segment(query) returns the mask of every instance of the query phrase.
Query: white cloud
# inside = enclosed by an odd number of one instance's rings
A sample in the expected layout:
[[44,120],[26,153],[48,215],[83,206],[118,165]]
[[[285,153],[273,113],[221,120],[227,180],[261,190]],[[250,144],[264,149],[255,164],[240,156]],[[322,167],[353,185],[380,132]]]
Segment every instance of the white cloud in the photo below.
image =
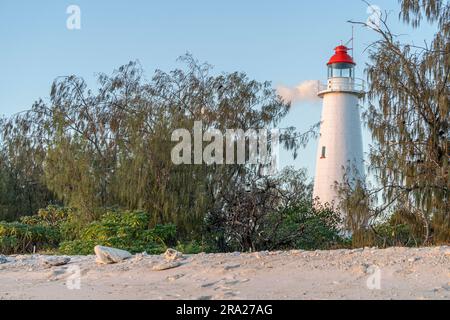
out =
[[316,101],[319,99],[317,95],[319,87],[319,80],[308,80],[301,83],[294,87],[278,86],[277,89],[277,93],[286,101],[294,103],[307,101],[312,102]]

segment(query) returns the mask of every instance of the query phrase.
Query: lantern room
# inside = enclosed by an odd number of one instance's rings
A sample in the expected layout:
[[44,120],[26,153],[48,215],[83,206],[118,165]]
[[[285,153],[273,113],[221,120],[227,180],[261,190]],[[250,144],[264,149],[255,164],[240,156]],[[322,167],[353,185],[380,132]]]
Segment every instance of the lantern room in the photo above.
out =
[[348,53],[349,49],[345,46],[342,45],[335,48],[335,54],[332,56],[327,64],[328,68],[328,78],[355,78],[355,67],[356,63],[354,62],[352,57]]

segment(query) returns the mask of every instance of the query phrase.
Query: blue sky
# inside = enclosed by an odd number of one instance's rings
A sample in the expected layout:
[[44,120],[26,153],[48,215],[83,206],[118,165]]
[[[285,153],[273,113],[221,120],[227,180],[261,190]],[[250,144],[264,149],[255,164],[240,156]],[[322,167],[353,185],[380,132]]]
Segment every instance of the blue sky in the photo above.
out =
[[[293,86],[305,80],[326,80],[325,65],[335,46],[351,37],[351,27],[346,21],[350,19],[364,21],[368,19],[367,6],[362,0],[268,1],[239,1],[235,0],[221,1],[206,0],[190,1],[85,0],[75,1],[51,0],[32,1],[16,0],[0,0],[0,114],[9,115],[29,108],[35,99],[48,97],[51,83],[55,77],[72,74],[84,77],[91,85],[95,85],[93,73],[102,72],[108,73],[131,60],[139,59],[149,79],[155,69],[170,70],[180,66],[175,59],[188,51],[198,59],[214,65],[216,72],[244,71],[252,78],[262,81],[270,80],[274,86],[281,85]],[[321,106],[320,101],[296,103],[282,126],[293,125],[303,131],[320,120]],[[414,32],[398,22],[398,4],[396,0],[373,0],[373,4],[384,10],[392,12],[390,19],[394,31],[405,35],[405,39],[420,43],[432,34],[433,28],[427,25]],[[374,32],[356,26],[355,59],[359,66],[358,75],[363,78],[363,68],[367,58],[363,49],[375,39]],[[316,142],[312,141],[295,162],[283,153],[281,157],[282,164],[306,167],[312,176],[314,165]],[[66,29],[67,7],[73,3],[81,8],[81,30],[70,30]],[[369,142],[369,135],[364,132],[365,148]]]

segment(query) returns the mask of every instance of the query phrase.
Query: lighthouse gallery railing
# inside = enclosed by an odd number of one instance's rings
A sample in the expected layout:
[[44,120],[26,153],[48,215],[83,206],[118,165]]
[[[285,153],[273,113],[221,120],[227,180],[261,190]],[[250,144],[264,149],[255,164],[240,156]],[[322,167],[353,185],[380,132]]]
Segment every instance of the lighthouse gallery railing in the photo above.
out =
[[325,92],[343,92],[341,91],[364,93],[365,89],[365,82],[363,79],[355,78],[329,78],[327,84],[324,84],[318,81],[318,93]]

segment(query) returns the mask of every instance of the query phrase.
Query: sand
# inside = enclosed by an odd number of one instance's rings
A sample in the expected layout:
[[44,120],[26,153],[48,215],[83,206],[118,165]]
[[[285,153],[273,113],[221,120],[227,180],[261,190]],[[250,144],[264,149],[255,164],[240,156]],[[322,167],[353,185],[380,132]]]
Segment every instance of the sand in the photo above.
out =
[[101,265],[95,264],[95,256],[72,256],[69,263],[61,266],[52,266],[43,262],[49,259],[59,261],[64,259],[40,255],[24,255],[8,256],[6,263],[0,264],[0,299],[232,299],[403,299],[450,299],[450,246],[429,248],[391,248],[382,250],[374,248],[326,251],[301,251],[213,254],[184,255],[178,267],[156,272],[154,267],[164,261],[164,257],[139,254],[117,264]]

